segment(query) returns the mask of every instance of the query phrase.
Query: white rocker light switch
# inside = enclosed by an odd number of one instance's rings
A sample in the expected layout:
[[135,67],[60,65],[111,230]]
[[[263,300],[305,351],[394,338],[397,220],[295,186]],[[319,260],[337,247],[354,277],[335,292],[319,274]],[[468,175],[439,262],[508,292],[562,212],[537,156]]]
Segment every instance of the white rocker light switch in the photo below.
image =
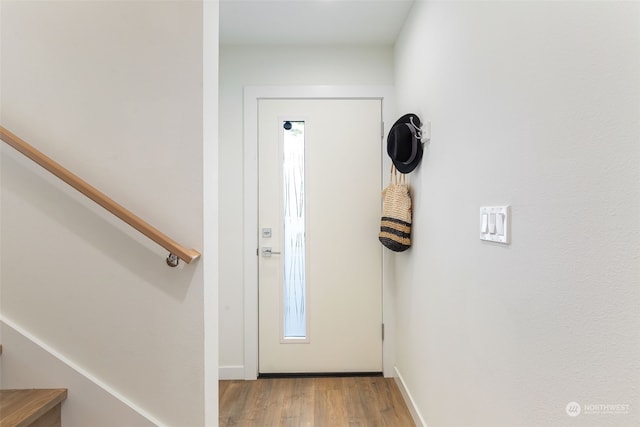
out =
[[510,206],[495,206],[491,207],[480,207],[480,239],[497,243],[510,244],[509,236],[510,224]]

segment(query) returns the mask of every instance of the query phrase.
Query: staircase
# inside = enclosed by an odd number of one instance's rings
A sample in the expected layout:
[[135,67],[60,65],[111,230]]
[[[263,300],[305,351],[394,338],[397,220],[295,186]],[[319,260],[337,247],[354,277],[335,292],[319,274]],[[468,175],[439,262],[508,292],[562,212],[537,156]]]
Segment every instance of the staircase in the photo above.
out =
[[[24,390],[0,390],[0,427],[61,427],[61,406],[67,395],[67,389],[28,389]],[[2,347],[0,344],[0,355],[2,352]]]

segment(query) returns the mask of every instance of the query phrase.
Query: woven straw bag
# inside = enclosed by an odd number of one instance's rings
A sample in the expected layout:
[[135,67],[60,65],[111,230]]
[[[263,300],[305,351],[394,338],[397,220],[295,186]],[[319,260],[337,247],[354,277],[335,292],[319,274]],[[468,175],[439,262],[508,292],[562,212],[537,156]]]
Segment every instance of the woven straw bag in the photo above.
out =
[[407,250],[411,245],[411,225],[412,219],[411,198],[408,185],[406,181],[406,176],[397,172],[396,168],[392,165],[389,185],[382,191],[383,201],[383,205],[379,238],[380,242],[386,247],[395,252],[401,252]]

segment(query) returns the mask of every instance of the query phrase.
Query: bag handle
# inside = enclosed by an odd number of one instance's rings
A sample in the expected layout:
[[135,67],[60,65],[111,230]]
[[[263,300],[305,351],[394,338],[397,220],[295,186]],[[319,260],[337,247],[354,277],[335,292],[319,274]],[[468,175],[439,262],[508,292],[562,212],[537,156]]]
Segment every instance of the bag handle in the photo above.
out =
[[389,182],[394,184],[397,185],[406,185],[407,181],[406,174],[403,174],[397,171],[397,169],[393,163],[392,161],[390,172],[390,177]]

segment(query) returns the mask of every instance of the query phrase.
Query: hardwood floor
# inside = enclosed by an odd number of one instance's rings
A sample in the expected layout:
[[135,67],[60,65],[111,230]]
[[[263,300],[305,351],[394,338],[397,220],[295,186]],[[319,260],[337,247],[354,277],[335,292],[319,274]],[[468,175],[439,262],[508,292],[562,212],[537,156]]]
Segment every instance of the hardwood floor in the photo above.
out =
[[300,427],[304,426],[325,427],[355,426],[370,427],[382,426],[397,427],[408,427],[415,426],[399,391],[393,379],[378,377],[322,377],[318,378],[299,378],[261,379],[254,381],[219,381],[219,423],[220,427],[233,426],[255,426],[260,427],[277,426]]

